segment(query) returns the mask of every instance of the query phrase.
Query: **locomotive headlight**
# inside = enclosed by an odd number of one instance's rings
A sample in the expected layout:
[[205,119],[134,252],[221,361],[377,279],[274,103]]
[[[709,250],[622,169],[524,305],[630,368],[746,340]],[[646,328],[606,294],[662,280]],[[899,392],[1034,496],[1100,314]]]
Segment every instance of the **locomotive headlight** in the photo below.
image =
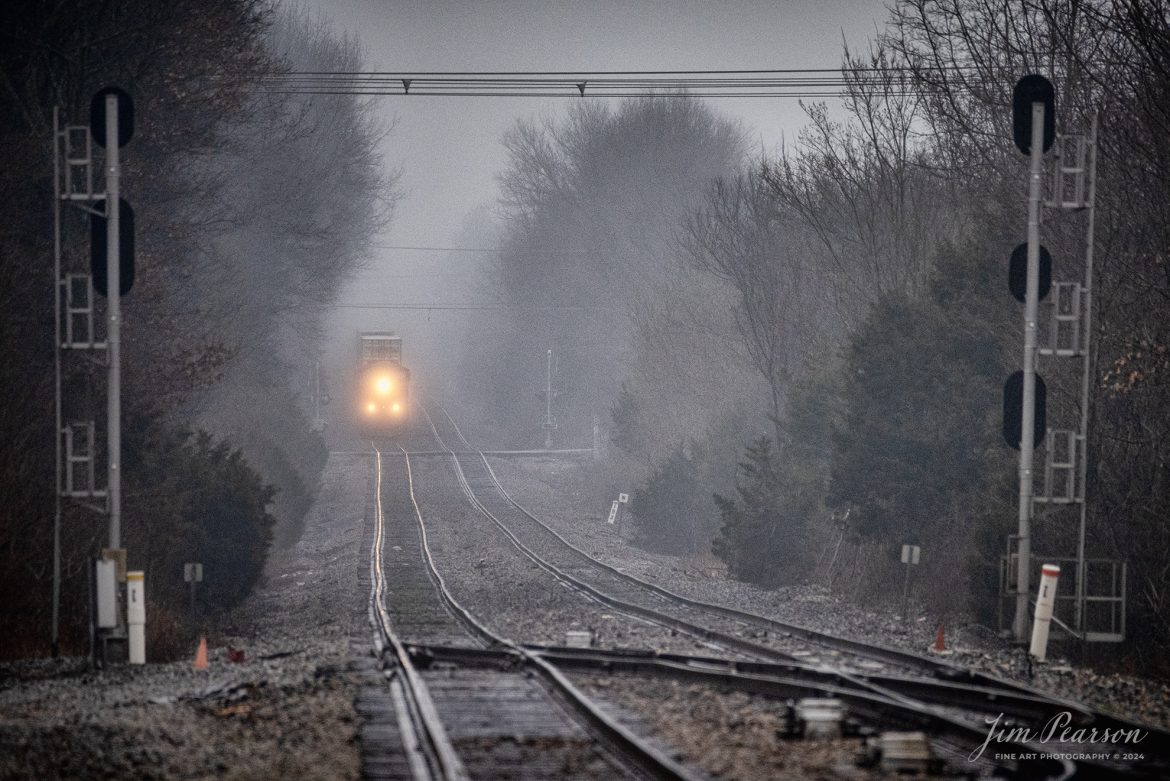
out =
[[377,408],[375,403],[371,402],[366,405],[366,409],[367,413],[371,414],[375,413]]
[[393,387],[390,377],[384,375],[377,378],[376,383],[376,389],[380,394],[385,395],[391,391]]
[[392,412],[396,414],[401,413],[401,406],[399,402],[394,402],[391,407]]

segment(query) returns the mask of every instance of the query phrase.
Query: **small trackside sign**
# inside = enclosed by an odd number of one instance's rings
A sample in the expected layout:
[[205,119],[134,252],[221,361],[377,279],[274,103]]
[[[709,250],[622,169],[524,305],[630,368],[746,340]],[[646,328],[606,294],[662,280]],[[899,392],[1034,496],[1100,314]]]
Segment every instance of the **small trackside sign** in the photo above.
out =
[[618,502],[622,504],[627,504],[629,499],[628,493],[619,493]]
[[920,553],[920,546],[914,545],[903,545],[901,555],[901,563],[915,565],[919,565]]
[[202,563],[184,563],[184,582],[202,582],[203,578],[203,574]]
[[614,501],[611,506],[607,522],[610,524],[614,524],[616,520],[619,510],[620,505],[619,501]]

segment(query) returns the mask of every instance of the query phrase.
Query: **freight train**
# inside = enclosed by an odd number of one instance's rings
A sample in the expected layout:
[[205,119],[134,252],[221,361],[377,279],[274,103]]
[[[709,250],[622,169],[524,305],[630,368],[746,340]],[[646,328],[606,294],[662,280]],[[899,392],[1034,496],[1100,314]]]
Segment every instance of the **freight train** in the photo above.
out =
[[356,415],[360,430],[366,435],[390,434],[402,430],[410,420],[410,371],[402,365],[402,338],[390,332],[360,332],[358,336],[356,382]]

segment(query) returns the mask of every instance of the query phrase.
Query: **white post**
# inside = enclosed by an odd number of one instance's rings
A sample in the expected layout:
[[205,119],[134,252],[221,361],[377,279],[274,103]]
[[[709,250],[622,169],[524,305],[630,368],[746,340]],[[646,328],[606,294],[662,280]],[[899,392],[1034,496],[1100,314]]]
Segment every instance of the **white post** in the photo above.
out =
[[1039,228],[1045,107],[1041,101],[1032,104],[1032,132],[1030,152],[1030,172],[1028,210],[1027,277],[1025,307],[1025,338],[1023,368],[1022,423],[1020,448],[1018,516],[1019,526],[1019,541],[1017,577],[1017,598],[1013,629],[1017,641],[1022,642],[1026,636],[1030,587],[1031,546],[1030,531],[1032,517],[1035,401],[1035,364],[1037,333],[1039,278]]
[[145,617],[144,573],[140,571],[128,571],[127,576],[127,620],[129,632],[129,664],[145,664]]
[[1045,564],[1042,568],[1042,576],[1037,601],[1031,641],[1030,654],[1041,662],[1045,660],[1051,620],[1054,609],[1055,598],[1060,570],[1059,565]]

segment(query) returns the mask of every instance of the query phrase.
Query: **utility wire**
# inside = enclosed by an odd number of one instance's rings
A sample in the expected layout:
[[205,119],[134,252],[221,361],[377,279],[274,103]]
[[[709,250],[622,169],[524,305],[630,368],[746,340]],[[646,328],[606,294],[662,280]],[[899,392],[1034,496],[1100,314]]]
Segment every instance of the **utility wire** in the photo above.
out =
[[[540,77],[561,77],[570,78],[604,76],[644,77],[651,76],[722,76],[746,74],[751,75],[774,75],[815,73],[840,74],[844,69],[837,67],[833,68],[782,69],[723,69],[679,70],[606,70],[570,71],[288,71],[294,75],[371,75],[399,77],[517,77],[521,78]],[[844,72],[894,72],[916,70],[902,66],[845,68]],[[974,69],[974,66],[955,65],[944,68],[921,68],[917,70],[959,71]]]
[[577,305],[489,304],[340,304],[333,307],[340,309],[404,310],[421,311],[485,311],[508,310],[562,310],[599,311],[597,307]]
[[[773,97],[834,97],[849,86],[871,85],[893,94],[912,95],[920,91],[914,77],[921,72],[906,68],[882,68],[673,71],[633,71],[529,72],[513,71],[483,72],[293,71],[264,77],[260,83],[271,92],[287,94],[324,94],[382,96],[505,97],[624,97],[657,96],[704,98]],[[964,71],[960,66],[930,72]]]
[[414,251],[445,252],[488,253],[542,254],[547,255],[584,255],[591,253],[587,250],[515,250],[500,248],[472,247],[450,247],[434,246],[400,245],[370,244],[370,248]]

